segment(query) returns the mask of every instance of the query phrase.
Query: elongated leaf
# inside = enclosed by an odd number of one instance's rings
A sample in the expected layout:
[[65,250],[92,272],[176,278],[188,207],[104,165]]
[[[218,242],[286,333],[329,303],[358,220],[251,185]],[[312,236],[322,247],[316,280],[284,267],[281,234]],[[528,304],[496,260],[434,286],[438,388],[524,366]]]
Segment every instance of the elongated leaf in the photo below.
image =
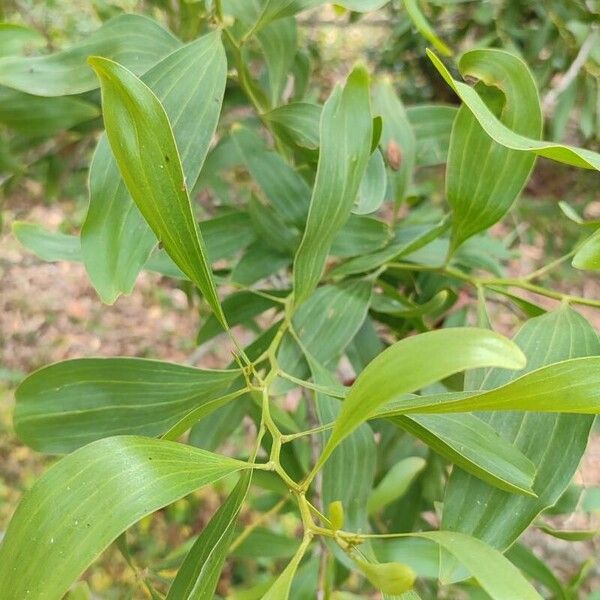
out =
[[[328,506],[333,502],[341,501],[344,517],[344,528],[353,531],[360,531],[368,527],[367,505],[371,493],[377,461],[377,449],[373,432],[368,424],[362,424],[335,449],[322,471],[322,498],[324,506]],[[341,409],[340,401],[318,392],[315,396],[317,414],[320,424],[329,423],[336,419]],[[317,368],[313,361],[309,361],[314,382],[322,386],[336,385],[337,381],[334,377],[322,369]],[[329,434],[325,433],[322,441],[327,442]]]
[[331,249],[331,254],[338,257],[353,257],[374,252],[384,247],[389,240],[390,234],[387,224],[385,222],[373,217],[367,216],[351,215],[347,222],[336,236],[333,241]]
[[600,529],[583,530],[559,529],[553,527],[543,522],[536,523],[536,527],[545,533],[553,537],[567,541],[581,541],[590,540],[600,535]]
[[535,473],[535,465],[515,446],[500,436],[484,421],[471,414],[455,415],[425,415],[401,416],[390,419],[399,427],[413,434],[441,455],[471,474],[499,488],[513,492],[535,495],[532,489]]
[[418,0],[404,0],[404,6],[417,31],[428,41],[442,54],[446,56],[452,56],[452,51],[438,36],[419,8]]
[[416,537],[432,540],[445,550],[452,554],[458,561],[466,567],[492,600],[506,600],[510,598],[522,600],[542,600],[542,598],[528,582],[515,566],[500,553],[479,540],[460,533],[444,531],[410,534]]
[[[488,228],[504,216],[526,183],[535,162],[535,156],[506,148],[492,140],[467,106],[462,106],[458,112],[453,126],[446,177],[447,198],[453,210],[453,249],[457,248],[468,238]],[[525,63],[519,58],[507,52],[493,49],[482,49],[465,53],[461,58],[459,67],[463,75],[479,79],[482,83],[478,84],[476,88],[488,107],[495,113],[505,126],[518,133],[533,138],[540,138],[542,130],[542,114],[535,82]]]
[[223,326],[228,328],[218,297],[204,242],[193,214],[178,150],[168,118],[159,100],[146,85],[127,69],[110,60],[91,57],[90,62],[101,80],[104,118],[108,138],[121,174],[130,193],[144,217],[175,263],[199,288]]
[[537,412],[595,414],[600,413],[600,355],[567,360],[541,367],[490,391],[455,393],[422,396],[393,402],[381,411],[385,414],[398,414],[413,413],[423,414],[432,413],[458,413],[472,411],[532,411]]
[[95,105],[82,99],[69,97],[55,98],[42,98],[0,86],[0,122],[12,129],[28,136],[35,137],[51,136],[61,131],[93,119],[100,115],[100,109]]
[[448,84],[457,94],[463,102],[473,114],[488,135],[498,143],[508,148],[539,155],[563,163],[584,168],[600,170],[600,154],[573,146],[531,139],[512,130],[498,120],[475,90],[465,83],[454,80],[448,70],[434,53],[428,51],[428,55],[437,69]]
[[494,366],[510,369],[523,369],[526,358],[515,344],[503,337],[490,331],[474,328],[454,328],[434,331],[404,339],[390,347],[373,360],[359,376],[346,398],[330,438],[315,468],[320,468],[338,443],[348,435],[361,423],[373,415],[379,407],[391,401],[395,396],[415,391],[462,370]]
[[212,600],[235,530],[237,518],[247,494],[251,479],[251,471],[245,471],[241,476],[240,480],[225,502],[220,507],[203,530],[190,550],[181,566],[175,579],[168,592],[167,600]]
[[374,111],[383,117],[383,126],[381,146],[390,168],[389,175],[392,188],[392,199],[397,205],[405,198],[408,188],[411,183],[415,164],[416,146],[415,136],[408,118],[403,104],[389,81],[383,81],[375,87],[373,98],[373,105]]
[[165,362],[133,358],[91,358],[69,360],[44,367],[26,378],[17,389],[14,425],[21,440],[37,450],[52,453],[69,452],[94,440],[120,434],[135,434],[155,436],[164,432],[191,410],[204,405],[208,413],[219,406],[218,402],[211,402],[224,395],[231,384],[240,374],[237,370],[219,371],[203,370]]
[[[100,141],[93,158],[90,170],[90,204],[81,235],[81,242],[86,268],[93,285],[106,303],[113,303],[120,293],[130,293],[138,275],[157,243],[155,234],[132,199],[122,178],[108,141],[105,135]],[[218,120],[226,77],[226,60],[218,34],[214,33],[202,37],[172,53],[143,76],[144,83],[150,87],[164,105],[165,110],[170,118],[181,159],[185,181],[191,190],[198,178]],[[219,259],[211,253],[213,249],[207,238],[206,242],[211,260]],[[158,165],[151,163],[147,165],[160,172]],[[220,236],[221,241],[228,236]]]
[[292,558],[290,562],[268,590],[267,593],[262,596],[261,600],[288,600],[293,579],[298,569],[298,567],[306,551],[308,544],[307,542],[303,542],[298,549],[296,553]]
[[52,467],[25,495],[10,524],[0,547],[0,598],[29,598],[33,600],[60,600],[71,584],[116,537],[143,517],[205,485],[249,466],[245,463],[180,444],[132,436],[120,436],[95,442],[71,454]]
[[568,600],[566,592],[561,583],[551,569],[529,549],[520,543],[516,543],[505,553],[508,559],[531,578],[543,584],[549,590],[556,594],[557,600]]
[[231,139],[242,160],[266,197],[279,216],[287,223],[295,225],[300,228],[304,226],[306,219],[310,198],[310,188],[304,179],[278,154],[265,148],[264,143],[257,134],[244,127],[237,127],[232,131]]
[[297,305],[306,300],[318,284],[334,237],[348,219],[353,204],[369,158],[372,133],[372,120],[369,103],[368,74],[364,68],[358,66],[349,76],[344,88],[336,88],[325,105],[321,119],[319,164],[305,231],[294,261],[294,285],[295,301]]
[[[476,536],[492,546],[504,550],[512,544],[541,511],[555,503],[565,490],[577,468],[585,448],[593,417],[585,415],[497,412],[481,416],[501,435],[516,445],[536,466],[537,472],[533,488],[538,498],[513,495],[493,487],[455,468],[447,486],[444,504],[443,527]],[[594,330],[579,314],[566,307],[527,321],[514,340],[528,357],[527,369],[531,371],[560,360],[600,354],[600,343]],[[491,370],[484,381],[484,388],[495,388],[516,378],[507,371]],[[572,395],[568,392],[562,403],[568,406]],[[579,381],[572,381],[572,389],[577,393]],[[582,364],[583,359],[562,364]]]
[[140,15],[124,14],[111,19],[86,39],[68,49],[50,55],[34,57],[10,56],[0,59],[0,84],[31,94],[41,96],[60,96],[77,94],[98,88],[98,81],[86,63],[87,57],[95,55],[113,59],[140,76],[160,60],[176,49],[180,44],[177,39],[154,20]]
[[331,273],[336,276],[344,276],[361,273],[375,269],[388,262],[410,254],[430,243],[447,230],[449,225],[448,220],[444,219],[439,223],[432,225],[416,225],[397,228],[393,238],[388,244],[381,249],[371,253],[357,256],[341,264],[333,269]]

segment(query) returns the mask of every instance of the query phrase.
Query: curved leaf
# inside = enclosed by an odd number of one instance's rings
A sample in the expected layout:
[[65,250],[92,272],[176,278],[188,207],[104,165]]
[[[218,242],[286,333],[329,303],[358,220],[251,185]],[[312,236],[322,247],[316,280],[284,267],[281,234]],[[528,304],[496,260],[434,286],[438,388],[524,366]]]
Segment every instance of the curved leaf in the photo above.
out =
[[49,55],[34,57],[11,56],[0,59],[0,84],[27,93],[40,96],[60,96],[77,94],[98,88],[98,81],[86,63],[88,57],[94,55],[110,58],[121,63],[136,74],[143,74],[156,63],[176,49],[181,44],[173,35],[152,19],[140,15],[122,14],[108,21],[86,39],[68,49]]
[[488,391],[455,393],[417,396],[393,402],[380,412],[385,415],[397,414],[460,413],[472,411],[531,411],[535,412],[596,414],[600,413],[600,356],[571,359],[547,365],[523,375],[504,385]]
[[20,439],[36,450],[51,453],[65,453],[98,439],[121,434],[135,434],[153,436],[162,434],[193,409],[204,406],[207,412],[219,407],[217,400],[240,375],[238,370],[220,371],[203,370],[160,361],[132,358],[89,358],[69,360],[44,367],[26,378],[17,389],[14,425]]
[[0,548],[0,597],[39,600],[60,600],[74,581],[117,536],[145,516],[201,487],[242,469],[250,468],[247,463],[175,443],[132,436],[119,436],[94,442],[67,456],[48,470],[25,495],[10,523]]
[[514,565],[500,553],[479,540],[460,533],[444,531],[409,534],[413,536],[431,540],[450,553],[462,564],[466,567],[492,600],[507,600],[511,598],[522,600],[542,600],[542,598]]
[[457,94],[472,113],[488,135],[498,143],[508,148],[524,152],[530,152],[563,163],[584,168],[600,170],[600,154],[573,146],[531,139],[511,130],[499,121],[474,89],[465,83],[454,80],[448,70],[437,56],[429,50],[428,55],[437,69],[448,84]]
[[513,492],[535,496],[532,488],[535,475],[535,465],[514,445],[497,434],[495,430],[484,421],[471,414],[455,415],[417,415],[392,417],[390,420],[399,427],[413,434],[435,451],[466,471],[498,488]]
[[453,54],[451,49],[439,38],[435,31],[422,13],[418,4],[418,0],[403,0],[405,8],[417,31],[428,41],[442,54],[446,56],[450,56]]
[[474,328],[452,328],[443,330],[437,330],[404,339],[389,347],[369,364],[359,376],[346,397],[330,438],[314,470],[318,470],[327,459],[335,447],[361,423],[374,415],[379,407],[399,396],[417,390],[463,370],[494,366],[510,369],[522,369],[525,365],[525,357],[513,342],[491,331]]
[[240,480],[225,502],[219,508],[197,538],[180,568],[169,590],[166,600],[212,600],[233,536],[238,516],[248,491],[251,479],[252,471],[247,471],[241,474]]
[[[502,436],[516,445],[534,464],[537,470],[533,488],[538,498],[534,498],[511,494],[491,486],[455,468],[446,489],[442,527],[476,536],[495,548],[504,550],[515,541],[540,512],[556,502],[570,483],[585,450],[590,429],[594,420],[593,416],[581,415],[510,412],[492,412],[479,415]],[[511,382],[522,384],[526,396],[535,397],[534,388],[541,385],[548,395],[545,401],[551,401],[551,389],[536,374],[544,374],[538,369],[557,361],[600,354],[600,344],[596,332],[584,318],[568,307],[528,320],[514,339],[528,357],[528,369],[536,382],[530,386],[524,386],[525,378],[501,369],[493,369],[487,374],[482,387],[492,389]],[[585,380],[580,388],[578,378],[563,390],[561,403],[565,411],[579,390],[585,389]],[[560,370],[585,365],[587,360],[594,361],[596,357],[592,359],[567,360],[556,365]],[[582,408],[595,400],[582,397],[574,404]],[[593,394],[598,404],[597,384]],[[552,372],[552,367],[548,367],[548,374]]]
[[[113,303],[120,293],[130,293],[137,277],[157,243],[156,236],[134,203],[121,176],[107,138],[103,136],[98,144],[90,169],[90,202],[87,216],[81,232],[81,243],[85,266],[92,283],[105,302]],[[158,97],[171,121],[181,159],[185,180],[190,188],[194,186],[204,162],[219,117],[226,77],[226,61],[220,38],[216,32],[202,37],[172,53],[141,78]],[[211,260],[218,259],[210,253],[212,249],[206,240]]]
[[205,245],[192,210],[179,153],[168,118],[159,100],[147,86],[131,72],[115,62],[97,57],[89,59],[101,82],[104,119],[108,138],[121,174],[130,193],[144,217],[175,263],[200,290],[223,326],[228,327],[221,307],[208,258]]
[[321,118],[319,163],[305,231],[294,261],[294,290],[296,306],[306,300],[316,287],[323,273],[325,262],[335,235],[348,219],[369,159],[372,134],[372,120],[369,101],[369,81],[367,71],[362,67],[356,67],[349,76],[344,88],[337,87],[326,103]]
[[[454,250],[472,236],[488,228],[504,216],[528,180],[535,161],[535,155],[508,149],[491,139],[468,107],[464,105],[458,111],[452,130],[446,175],[447,199],[453,210],[453,223],[452,246]],[[542,131],[542,114],[536,84],[526,64],[519,58],[505,51],[494,49],[480,49],[465,53],[458,62],[462,75],[481,80],[475,88],[488,108],[493,111],[507,128],[527,137],[540,138]]]

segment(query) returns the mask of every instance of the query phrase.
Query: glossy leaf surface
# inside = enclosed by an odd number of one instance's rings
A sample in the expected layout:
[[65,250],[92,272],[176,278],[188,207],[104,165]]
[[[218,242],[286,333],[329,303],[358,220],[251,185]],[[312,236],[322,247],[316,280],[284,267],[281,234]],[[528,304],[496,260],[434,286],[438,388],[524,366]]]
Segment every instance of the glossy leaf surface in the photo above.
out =
[[515,132],[499,121],[475,90],[470,86],[462,82],[454,80],[450,73],[440,60],[431,52],[427,53],[441,75],[474,115],[487,134],[496,142],[508,148],[525,152],[530,152],[563,163],[583,168],[600,170],[600,154],[589,150],[561,144],[532,139]]
[[373,415],[379,407],[393,400],[395,396],[418,390],[434,382],[466,369],[495,366],[511,369],[522,369],[525,364],[525,358],[517,346],[505,338],[487,330],[472,328],[455,328],[434,331],[401,340],[387,349],[368,365],[355,382],[345,400],[329,441],[317,465],[321,466],[338,443],[364,421]]
[[34,600],[60,600],[70,586],[87,567],[117,536],[143,517],[201,487],[247,467],[246,463],[179,444],[132,436],[119,436],[95,442],[64,458],[50,469],[25,495],[12,520],[0,547],[0,598],[30,598]]
[[[453,472],[446,490],[442,527],[473,535],[502,551],[511,545],[542,510],[554,504],[565,490],[576,470],[587,443],[587,439],[594,416],[582,415],[503,412],[480,415],[501,435],[514,443],[536,466],[537,472],[533,488],[538,498],[513,495],[490,486],[457,469]],[[600,345],[597,334],[584,318],[571,309],[566,308],[529,320],[514,338],[528,358],[527,370],[531,371],[560,360],[600,354]],[[496,369],[489,372],[482,385],[486,388],[494,388],[518,379],[510,372]],[[560,364],[584,364],[586,360],[598,360],[582,358]],[[568,408],[572,398],[570,390],[562,400]],[[575,394],[579,388],[579,378],[571,383]]]
[[164,432],[192,409],[202,406],[209,412],[219,407],[217,402],[210,403],[224,394],[233,381],[239,377],[239,371],[209,371],[160,361],[132,358],[90,358],[69,360],[44,367],[26,378],[17,389],[14,421],[16,430],[21,440],[37,450],[52,453],[65,453],[98,439],[121,434],[158,435]]
[[159,100],[148,87],[131,72],[114,62],[100,58],[91,58],[90,62],[101,80],[104,119],[109,141],[127,188],[140,211],[177,266],[197,285],[223,326],[227,327],[220,304],[207,255],[207,251],[192,210],[179,153],[168,118]]
[[[152,230],[129,193],[107,139],[103,135],[95,152],[90,169],[90,204],[81,235],[81,242],[86,269],[93,284],[104,301],[112,304],[120,293],[130,293],[137,277],[157,243],[156,223]],[[181,160],[185,183],[190,190],[197,180],[209,147],[219,117],[226,76],[226,62],[223,48],[217,34],[209,34],[175,51],[145,74],[142,80],[158,97],[170,119]],[[159,174],[161,168],[148,155],[145,165]],[[171,163],[161,166],[172,169],[177,160],[174,156]],[[184,192],[182,184],[176,192],[179,196]],[[212,261],[220,258],[210,253]],[[207,247],[212,251],[211,244],[206,240]]]
[[[520,152],[507,148],[490,138],[468,106],[461,106],[453,124],[446,176],[447,199],[453,210],[453,249],[457,248],[468,238],[488,228],[504,216],[526,183],[535,161],[535,155]],[[477,78],[480,82],[475,88],[482,99],[507,128],[519,134],[536,139],[542,135],[542,114],[535,82],[525,63],[512,54],[501,50],[483,49],[467,52],[460,58],[459,67],[464,77]]]

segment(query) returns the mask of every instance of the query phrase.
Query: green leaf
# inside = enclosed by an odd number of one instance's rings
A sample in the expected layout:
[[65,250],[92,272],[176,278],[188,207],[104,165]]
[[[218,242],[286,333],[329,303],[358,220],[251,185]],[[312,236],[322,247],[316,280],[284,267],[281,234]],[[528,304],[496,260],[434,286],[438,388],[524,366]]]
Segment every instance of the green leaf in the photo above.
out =
[[[453,224],[452,245],[454,250],[471,236],[488,228],[504,216],[527,182],[535,161],[535,155],[520,152],[506,148],[490,138],[468,106],[463,105],[459,110],[454,123],[449,150],[446,183],[448,201],[453,210]],[[509,129],[527,137],[539,138],[542,131],[542,114],[535,82],[525,63],[519,58],[505,51],[493,49],[481,49],[465,53],[458,62],[462,76],[476,78],[481,81],[475,88],[486,105]]]
[[549,567],[541,560],[529,549],[520,543],[514,543],[506,553],[506,557],[521,570],[526,573],[529,577],[543,584],[549,590],[555,593],[558,600],[568,600],[565,589]]
[[55,233],[48,231],[39,225],[32,223],[15,221],[12,226],[12,230],[15,236],[22,245],[44,261],[52,262],[57,261],[75,261],[79,262],[81,259],[81,251],[79,238],[76,236],[63,234],[58,232]]
[[446,163],[453,123],[457,112],[457,107],[445,105],[424,104],[408,107],[406,111],[408,119],[412,127],[416,141],[416,164],[420,166],[434,166]]
[[298,569],[300,563],[310,542],[310,538],[305,538],[290,562],[265,594],[263,595],[261,600],[288,600],[293,579]]
[[[104,119],[108,138],[121,174],[130,193],[144,217],[168,253],[177,265],[200,290],[223,326],[228,327],[220,304],[203,240],[193,213],[178,150],[168,118],[159,100],[147,86],[132,73],[115,62],[94,56],[89,61],[101,81]],[[220,45],[220,53],[225,52]]]
[[387,187],[387,180],[385,166],[382,154],[378,149],[370,157],[364,176],[359,186],[358,197],[356,204],[352,209],[353,214],[362,215],[372,213],[378,210],[381,206],[384,200]]
[[261,240],[258,240],[247,248],[246,252],[234,267],[231,273],[231,280],[236,283],[249,286],[259,281],[276,273],[283,268],[289,266],[292,260],[290,254],[276,251]]
[[436,55],[428,50],[428,55],[437,69],[448,84],[452,88],[475,117],[486,132],[493,140],[507,148],[535,154],[563,163],[579,167],[600,170],[600,154],[573,146],[531,139],[511,130],[499,120],[495,116],[475,90],[465,83],[454,80],[447,69]]
[[319,124],[322,112],[322,107],[318,105],[304,102],[296,102],[281,106],[262,115],[264,119],[268,122],[278,136],[288,143],[310,150],[317,150],[320,142],[319,129]]
[[417,0],[403,0],[405,8],[417,31],[439,51],[442,55],[449,56],[453,54],[452,50],[440,39],[421,11]]
[[350,215],[349,219],[338,233],[334,239],[331,248],[331,254],[338,257],[352,257],[370,253],[378,250],[385,246],[390,236],[388,226],[384,221],[368,216]]
[[462,564],[466,567],[492,600],[506,600],[510,598],[522,600],[542,600],[542,598],[528,582],[514,565],[500,553],[479,540],[460,533],[444,531],[409,534],[417,537],[431,540],[450,553]]
[[252,471],[247,471],[241,474],[240,480],[225,502],[220,507],[200,534],[184,560],[169,590],[166,600],[212,600],[233,537],[238,516],[248,491],[251,479]]
[[[585,415],[551,414],[511,412],[494,412],[480,415],[503,437],[514,444],[535,464],[537,472],[533,488],[538,498],[513,495],[493,487],[455,468],[446,489],[442,524],[444,529],[456,530],[476,536],[495,548],[504,550],[514,542],[541,511],[555,503],[567,487],[578,466],[587,444],[587,439],[594,417]],[[529,359],[527,368],[533,378],[529,387],[525,378],[500,369],[490,370],[484,381],[484,388],[491,389],[498,400],[513,401],[513,408],[518,409],[519,395],[503,395],[493,389],[514,381],[528,397],[523,400],[523,408],[536,396],[535,389],[544,380],[542,392],[548,402],[552,397],[551,386],[546,381],[542,368],[557,361],[567,360],[556,365],[557,373],[566,373],[598,358],[571,360],[567,359],[600,354],[600,344],[597,334],[584,318],[569,308],[565,308],[528,320],[514,339]],[[564,395],[555,408],[569,409],[572,399],[591,377],[588,372],[580,389],[579,372],[573,370],[575,379],[562,381]],[[575,405],[591,404],[594,400],[586,393]],[[548,367],[546,374],[552,374],[552,367]],[[540,410],[542,403],[536,400],[536,405]],[[597,396],[597,383],[592,395]]]
[[65,453],[98,439],[121,434],[135,434],[153,436],[162,434],[191,410],[203,406],[207,413],[219,407],[217,400],[241,374],[238,370],[204,370],[160,361],[132,358],[90,358],[69,360],[44,367],[26,378],[17,389],[14,425],[19,438],[36,450],[51,453]]
[[399,416],[390,419],[394,424],[414,435],[438,453],[471,474],[499,488],[516,493],[535,495],[532,489],[535,473],[535,466],[518,448],[500,436],[486,422],[471,414],[458,415],[425,415]]
[[60,600],[71,584],[116,537],[140,519],[201,487],[242,469],[250,468],[247,463],[175,443],[130,436],[120,436],[94,442],[66,457],[49,469],[24,496],[10,523],[0,547],[0,598],[29,598],[33,600]]
[[600,534],[600,529],[584,530],[574,530],[558,529],[542,522],[535,523],[536,527],[545,533],[555,538],[573,542],[576,541],[583,541],[590,540],[596,537]]
[[572,263],[575,268],[583,270],[590,270],[595,271],[600,270],[600,230],[598,230],[587,239],[577,251],[573,259]]
[[94,55],[112,59],[119,62],[139,76],[143,74],[159,61],[181,45],[176,38],[154,20],[140,15],[124,14],[108,21],[86,39],[68,49],[50,55],[31,57],[9,56],[0,59],[0,84],[27,93],[40,96],[57,96],[74,95],[98,88],[98,81],[86,63],[87,58]]
[[373,98],[373,109],[383,117],[383,126],[381,144],[382,150],[387,159],[389,176],[392,189],[392,199],[397,205],[404,200],[412,180],[415,163],[416,140],[404,106],[389,80],[384,80],[375,87]]
[[95,105],[79,98],[66,97],[54,98],[43,98],[0,86],[0,123],[22,134],[33,137],[49,137],[59,132],[98,117],[100,113],[99,108]]
[[522,369],[525,364],[525,358],[517,346],[509,340],[490,331],[474,328],[454,328],[443,330],[437,330],[401,340],[387,349],[371,362],[359,376],[345,400],[329,441],[315,467],[315,472],[322,466],[338,443],[353,431],[358,425],[372,416],[378,408],[400,395],[415,391],[463,370],[494,366],[510,369]]
[[[120,293],[130,293],[137,277],[157,243],[155,226],[150,227],[129,194],[105,135],[99,142],[90,167],[90,204],[81,235],[82,250],[87,271],[92,283],[106,303],[113,303]],[[213,33],[202,37],[172,53],[141,78],[159,98],[171,120],[174,135],[180,152],[184,175],[189,189],[193,188],[204,162],[219,117],[226,76],[226,60],[218,34]],[[206,242],[211,260],[218,260],[208,239],[207,225]],[[154,171],[160,174],[159,165],[154,165]],[[227,240],[229,236],[220,236],[221,243]],[[177,195],[183,195],[182,190],[176,189]],[[174,157],[170,168],[176,167]]]
[[390,469],[372,492],[369,498],[367,508],[370,515],[377,512],[386,506],[402,497],[406,492],[414,480],[426,466],[426,461],[420,457],[409,457],[398,462]]
[[280,100],[287,84],[289,75],[292,69],[297,49],[297,27],[295,18],[284,18],[272,23],[257,33],[257,39],[261,46],[268,70],[269,88],[269,97],[271,106],[276,106]]
[[294,286],[295,302],[297,306],[309,297],[317,285],[323,273],[325,262],[335,235],[342,227],[348,218],[369,159],[372,133],[372,120],[369,102],[369,80],[365,67],[356,67],[349,76],[344,89],[337,86],[325,105],[321,119],[319,163],[305,231],[294,261]]
[[426,395],[396,401],[383,408],[382,414],[394,414],[461,413],[471,411],[532,411],[537,412],[595,414],[600,413],[600,394],[598,390],[600,383],[600,355],[566,360],[541,367],[490,391],[454,393],[434,395]]
[[[368,527],[367,503],[371,494],[374,476],[377,464],[377,448],[372,430],[366,422],[360,426],[335,449],[322,472],[322,495],[323,505],[328,506],[339,501],[343,507],[344,526],[347,530],[360,531]],[[315,393],[315,402],[318,419],[321,424],[330,423],[336,419],[341,409],[339,401],[322,393]],[[316,366],[313,360],[309,360],[313,381],[320,386],[334,386],[338,382],[334,376]],[[323,433],[323,442],[328,439],[329,433]]]

